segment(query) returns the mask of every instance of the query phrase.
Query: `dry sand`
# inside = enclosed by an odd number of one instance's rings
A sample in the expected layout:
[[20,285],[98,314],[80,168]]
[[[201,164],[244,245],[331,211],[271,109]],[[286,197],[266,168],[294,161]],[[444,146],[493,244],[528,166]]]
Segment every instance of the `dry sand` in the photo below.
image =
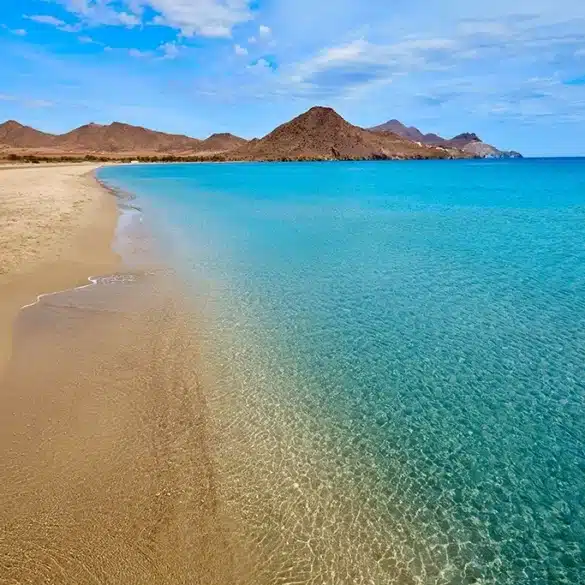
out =
[[22,306],[32,302],[41,294],[65,289],[86,283],[89,276],[111,272],[118,261],[111,247],[118,214],[115,198],[97,184],[92,174],[97,165],[80,165],[67,166],[0,166],[0,372],[5,365],[10,353],[13,320]]
[[[0,377],[0,584],[127,585],[220,585],[246,582],[246,558],[231,541],[218,500],[204,395],[197,376],[197,343],[193,321],[169,274],[161,269],[98,280],[97,285],[51,295],[19,313],[15,321],[12,357]],[[116,214],[111,196],[82,174],[91,169],[76,167],[0,170],[2,222],[10,227],[2,232],[2,326],[8,329],[18,307],[43,292],[70,287],[113,264],[108,244]]]

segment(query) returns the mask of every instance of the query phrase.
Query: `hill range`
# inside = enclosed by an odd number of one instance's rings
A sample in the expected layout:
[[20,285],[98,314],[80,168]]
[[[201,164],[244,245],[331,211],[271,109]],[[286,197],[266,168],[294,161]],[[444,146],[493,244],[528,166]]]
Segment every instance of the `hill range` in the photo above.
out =
[[406,127],[395,119],[369,130],[350,124],[331,108],[313,107],[305,113],[282,125],[261,139],[246,140],[229,133],[214,134],[203,140],[183,135],[170,134],[117,122],[108,125],[88,124],[61,135],[45,133],[14,121],[8,121],[0,125],[0,158],[17,160],[28,157],[55,159],[67,157],[72,159],[93,158],[108,160],[138,159],[143,160],[174,160],[207,159],[227,161],[344,160],[441,159],[453,158],[516,157],[519,153],[502,151],[484,143],[473,133],[462,134],[448,140],[434,134],[424,134],[414,127]]
[[415,127],[407,127],[398,120],[394,119],[368,130],[379,133],[391,132],[415,142],[433,146],[439,146],[458,149],[474,157],[485,158],[517,158],[521,157],[520,153],[513,151],[506,151],[500,150],[493,146],[485,143],[474,133],[462,133],[450,139],[447,139],[433,133],[427,133],[425,134]]

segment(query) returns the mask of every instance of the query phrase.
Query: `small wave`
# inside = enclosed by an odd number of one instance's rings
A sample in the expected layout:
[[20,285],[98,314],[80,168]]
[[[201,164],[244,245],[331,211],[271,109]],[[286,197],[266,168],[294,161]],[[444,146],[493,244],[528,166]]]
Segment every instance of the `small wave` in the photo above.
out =
[[53,296],[69,292],[83,290],[98,284],[110,285],[116,283],[126,283],[135,282],[138,278],[136,274],[126,273],[118,274],[103,276],[91,276],[87,279],[89,283],[75,287],[74,287],[37,295],[36,300],[21,307],[21,311],[39,304],[42,299]]

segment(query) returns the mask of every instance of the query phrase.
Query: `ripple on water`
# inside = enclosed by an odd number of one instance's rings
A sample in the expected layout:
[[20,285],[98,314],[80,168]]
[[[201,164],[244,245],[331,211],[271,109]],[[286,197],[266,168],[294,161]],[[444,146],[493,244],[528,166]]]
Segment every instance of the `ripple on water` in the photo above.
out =
[[509,166],[419,166],[365,165],[358,175],[346,165],[203,167],[185,171],[171,191],[162,170],[157,188],[165,193],[164,212],[152,180],[143,207],[158,210],[170,256],[190,279],[194,298],[201,303],[201,365],[217,433],[217,457],[228,517],[236,518],[233,537],[252,543],[255,583],[566,584],[585,582],[585,463],[583,449],[585,387],[582,372],[585,355],[585,255],[582,243],[583,208],[577,192],[585,182],[585,164],[528,162]]

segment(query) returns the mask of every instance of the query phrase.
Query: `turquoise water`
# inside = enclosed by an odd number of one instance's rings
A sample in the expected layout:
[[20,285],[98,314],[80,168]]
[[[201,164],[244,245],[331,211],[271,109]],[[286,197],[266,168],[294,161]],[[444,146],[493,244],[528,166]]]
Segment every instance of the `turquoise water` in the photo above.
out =
[[202,370],[216,429],[218,470],[224,486],[226,515],[236,518],[234,534],[252,544],[254,583],[580,584],[585,575],[585,160],[525,160],[517,161],[471,161],[127,166],[102,169],[100,179],[135,193],[166,260],[184,276],[199,316],[202,355],[193,358]]

